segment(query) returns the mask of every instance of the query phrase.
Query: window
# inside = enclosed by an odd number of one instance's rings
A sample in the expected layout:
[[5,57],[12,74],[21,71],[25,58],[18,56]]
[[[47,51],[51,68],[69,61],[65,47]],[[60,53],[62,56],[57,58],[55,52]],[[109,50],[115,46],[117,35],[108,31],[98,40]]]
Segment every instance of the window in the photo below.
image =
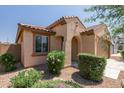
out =
[[35,38],[35,52],[40,52],[38,53],[44,52],[48,52],[48,36],[38,35],[36,35]]

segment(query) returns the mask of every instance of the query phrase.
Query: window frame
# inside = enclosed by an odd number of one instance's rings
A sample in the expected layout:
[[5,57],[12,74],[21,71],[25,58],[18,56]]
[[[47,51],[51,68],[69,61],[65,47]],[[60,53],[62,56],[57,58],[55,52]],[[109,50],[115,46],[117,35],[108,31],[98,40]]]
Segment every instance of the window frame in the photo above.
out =
[[[39,34],[34,34],[33,37],[33,54],[31,55],[36,56],[38,56],[47,55],[50,50],[50,36],[49,35]],[[48,51],[46,52],[36,52],[36,36],[47,36],[48,38]]]

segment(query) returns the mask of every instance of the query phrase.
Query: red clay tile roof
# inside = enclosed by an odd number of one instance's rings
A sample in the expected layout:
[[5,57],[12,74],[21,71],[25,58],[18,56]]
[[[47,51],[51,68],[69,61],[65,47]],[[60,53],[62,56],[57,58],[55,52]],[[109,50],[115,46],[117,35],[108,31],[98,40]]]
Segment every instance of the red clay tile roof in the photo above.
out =
[[[21,27],[31,29],[35,31],[37,31],[41,32],[42,30],[42,32],[53,33],[55,34],[55,32],[50,29],[58,24],[65,23],[66,23],[65,19],[77,18],[82,25],[83,26],[87,29],[80,33],[82,34],[86,33],[87,34],[96,34],[100,36],[101,36],[104,34],[102,33],[103,31],[104,30],[108,27],[104,24],[100,24],[92,26],[86,28],[77,16],[62,16],[62,17],[58,19],[58,20],[54,22],[50,25],[46,27],[41,26],[37,26],[25,24],[20,23],[18,24],[20,28]],[[18,32],[17,35],[18,38],[20,32]]]
[[27,24],[19,23],[18,26],[18,31],[16,37],[16,42],[17,42],[22,31],[19,30],[19,28],[27,29],[31,30],[35,32],[40,32],[47,33],[52,35],[56,33],[55,32],[46,28],[47,27],[40,26],[36,26]]
[[66,23],[65,19],[68,19],[77,18],[82,25],[83,26],[85,27],[81,21],[77,16],[63,16],[60,18],[59,19],[48,26],[45,28],[49,28],[48,29],[55,26],[56,25],[60,23],[65,22]]
[[46,27],[40,26],[38,26],[32,25],[20,23],[18,25],[22,27],[23,27],[36,30],[46,31],[49,32],[54,32],[51,30],[46,29]]

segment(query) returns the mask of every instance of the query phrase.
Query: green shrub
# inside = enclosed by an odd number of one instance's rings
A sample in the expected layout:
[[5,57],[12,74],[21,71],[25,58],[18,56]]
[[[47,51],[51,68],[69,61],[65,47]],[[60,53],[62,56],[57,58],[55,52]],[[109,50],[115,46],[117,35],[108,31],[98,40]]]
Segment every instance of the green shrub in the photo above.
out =
[[80,55],[79,53],[79,62],[78,66],[80,71],[81,76],[82,76],[87,79],[95,81],[99,81],[102,80],[103,73],[106,65],[106,59],[101,57],[98,57],[93,55],[85,54],[81,53]]
[[0,56],[0,63],[3,67],[4,65],[5,71],[11,71],[16,69],[15,65],[16,61],[15,57],[11,54],[8,54],[6,53]]
[[120,51],[122,52],[120,53],[122,58],[124,59],[124,51]]
[[82,86],[77,83],[70,81],[65,81],[65,84],[67,84],[73,87],[74,88],[84,88]]
[[55,75],[60,74],[61,69],[64,67],[64,59],[65,57],[64,52],[60,51],[53,51],[49,53],[47,57],[47,65],[50,73],[55,74]]
[[67,81],[57,80],[47,80],[45,81],[41,81],[36,83],[31,87],[34,88],[81,88],[83,87],[78,84],[71,81]]
[[16,76],[12,78],[11,79],[12,87],[19,88],[25,88],[30,87],[36,82],[42,78],[42,74],[38,71],[34,69],[32,69],[25,71],[21,72]]

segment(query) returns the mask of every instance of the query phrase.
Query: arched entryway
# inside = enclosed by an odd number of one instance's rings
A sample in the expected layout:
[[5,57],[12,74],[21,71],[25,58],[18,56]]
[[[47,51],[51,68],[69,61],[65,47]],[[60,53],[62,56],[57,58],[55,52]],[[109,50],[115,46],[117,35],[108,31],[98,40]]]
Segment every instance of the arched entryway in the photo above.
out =
[[72,38],[71,47],[71,58],[72,62],[77,62],[78,58],[78,48],[79,46],[78,41],[76,37],[74,37]]

